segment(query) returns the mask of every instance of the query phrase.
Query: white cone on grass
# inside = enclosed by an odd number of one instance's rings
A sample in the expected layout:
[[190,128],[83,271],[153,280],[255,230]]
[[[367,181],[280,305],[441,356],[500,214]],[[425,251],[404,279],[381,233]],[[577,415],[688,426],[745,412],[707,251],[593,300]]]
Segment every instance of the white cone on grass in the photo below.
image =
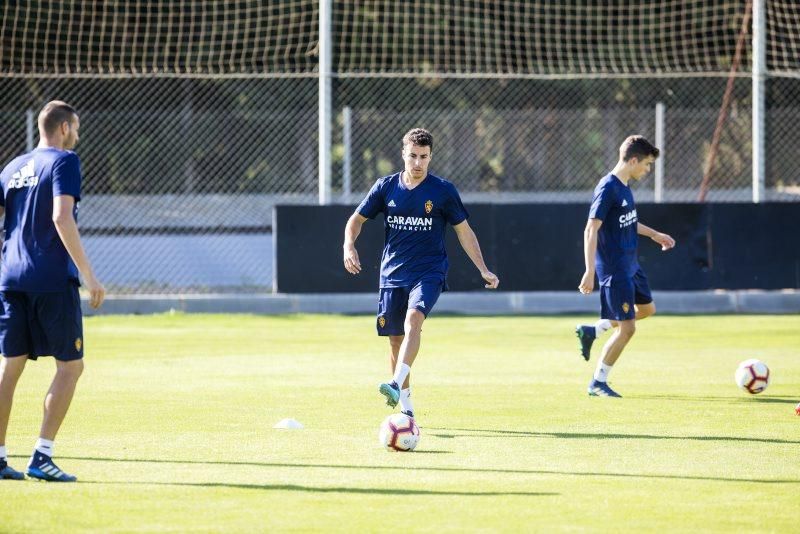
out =
[[303,425],[298,421],[292,418],[286,418],[275,424],[273,428],[278,429],[304,429]]

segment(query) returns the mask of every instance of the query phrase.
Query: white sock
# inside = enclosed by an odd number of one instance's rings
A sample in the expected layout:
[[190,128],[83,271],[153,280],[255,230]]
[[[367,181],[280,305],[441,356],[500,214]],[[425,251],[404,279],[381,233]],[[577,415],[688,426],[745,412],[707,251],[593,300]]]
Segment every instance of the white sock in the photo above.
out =
[[51,457],[53,456],[54,441],[48,440],[41,438],[36,441],[35,450],[44,454]]
[[607,382],[608,376],[611,371],[613,366],[604,364],[602,358],[598,363],[594,375],[594,380],[601,382]]
[[394,374],[393,381],[401,388],[404,383],[410,372],[410,366],[402,362],[398,362]]
[[6,446],[2,445],[4,446],[0,446],[0,460],[7,460],[7,453]]
[[599,319],[594,325],[596,332],[596,336],[599,337],[603,333],[608,330],[612,327],[610,320],[606,319]]
[[411,392],[410,391],[410,387],[406,389],[401,389],[400,394],[399,402],[401,407],[401,411],[406,412],[413,412],[413,406],[410,398]]

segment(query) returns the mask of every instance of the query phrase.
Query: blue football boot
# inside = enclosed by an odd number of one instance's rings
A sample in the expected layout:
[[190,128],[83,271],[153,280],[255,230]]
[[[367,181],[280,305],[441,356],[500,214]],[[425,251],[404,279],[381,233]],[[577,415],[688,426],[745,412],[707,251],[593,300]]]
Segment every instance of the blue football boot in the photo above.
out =
[[579,325],[575,328],[575,332],[580,342],[580,348],[581,354],[585,361],[589,361],[590,357],[590,351],[593,343],[596,338],[596,330],[594,326],[584,325]]
[[38,451],[35,451],[28,465],[27,474],[30,477],[46,481],[59,482],[76,482],[78,478],[62,471],[53,461],[51,457]]
[[607,383],[599,381],[593,379],[590,383],[588,387],[588,392],[589,396],[597,396],[610,397],[621,398],[622,396],[609,387]]
[[5,460],[0,460],[0,480],[24,480],[24,474],[16,470],[9,466]]
[[399,400],[400,393],[399,386],[393,381],[389,383],[383,383],[379,385],[379,392],[386,397],[386,404],[393,408],[398,404]]

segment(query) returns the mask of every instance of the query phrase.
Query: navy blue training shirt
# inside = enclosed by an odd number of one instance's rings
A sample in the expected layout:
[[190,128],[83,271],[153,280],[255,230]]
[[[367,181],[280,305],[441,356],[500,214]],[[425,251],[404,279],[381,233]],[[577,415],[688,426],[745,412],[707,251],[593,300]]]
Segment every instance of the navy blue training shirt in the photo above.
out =
[[596,271],[601,286],[610,285],[614,277],[632,277],[639,268],[637,256],[638,236],[638,218],[631,189],[612,174],[608,174],[597,184],[589,212],[589,218],[604,221],[599,230],[596,257]]
[[16,158],[9,163],[0,174],[3,192],[0,203],[5,209],[4,229],[5,233],[0,262],[0,290],[12,290],[34,292],[53,292],[67,289],[70,283],[78,283],[78,270],[71,259],[58,234],[53,219],[53,200],[55,196],[68,195],[76,199],[73,214],[77,222],[78,202],[80,198],[81,176],[80,160],[75,152],[53,148],[37,148],[31,152]]
[[408,190],[402,181],[402,172],[378,179],[370,191],[358,207],[356,212],[372,220],[379,213],[384,213],[385,241],[381,263],[380,288],[409,287],[422,280],[438,280],[445,283],[448,266],[445,244],[445,230],[447,224],[456,225],[467,219],[468,214],[454,185],[447,181],[429,173],[415,189]]

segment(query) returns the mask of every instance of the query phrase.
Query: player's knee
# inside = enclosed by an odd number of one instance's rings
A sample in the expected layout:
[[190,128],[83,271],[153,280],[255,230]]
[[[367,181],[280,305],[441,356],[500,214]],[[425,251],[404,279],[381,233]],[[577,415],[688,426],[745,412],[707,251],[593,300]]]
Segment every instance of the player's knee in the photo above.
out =
[[406,332],[415,331],[421,330],[421,326],[425,319],[425,315],[420,311],[415,309],[409,311],[406,316],[405,324],[405,328]]
[[633,337],[636,331],[635,321],[626,322],[628,321],[620,323],[619,335],[629,339]]
[[27,356],[23,356],[12,358],[8,358],[2,355],[0,363],[0,376],[1,376],[10,380],[17,380],[21,374],[25,364],[25,360],[27,360]]
[[57,374],[64,379],[77,382],[84,370],[84,363],[82,358],[78,360],[75,360],[63,362],[59,362],[57,369]]
[[402,344],[403,340],[403,336],[390,336],[389,339],[390,346],[395,352],[399,350]]

